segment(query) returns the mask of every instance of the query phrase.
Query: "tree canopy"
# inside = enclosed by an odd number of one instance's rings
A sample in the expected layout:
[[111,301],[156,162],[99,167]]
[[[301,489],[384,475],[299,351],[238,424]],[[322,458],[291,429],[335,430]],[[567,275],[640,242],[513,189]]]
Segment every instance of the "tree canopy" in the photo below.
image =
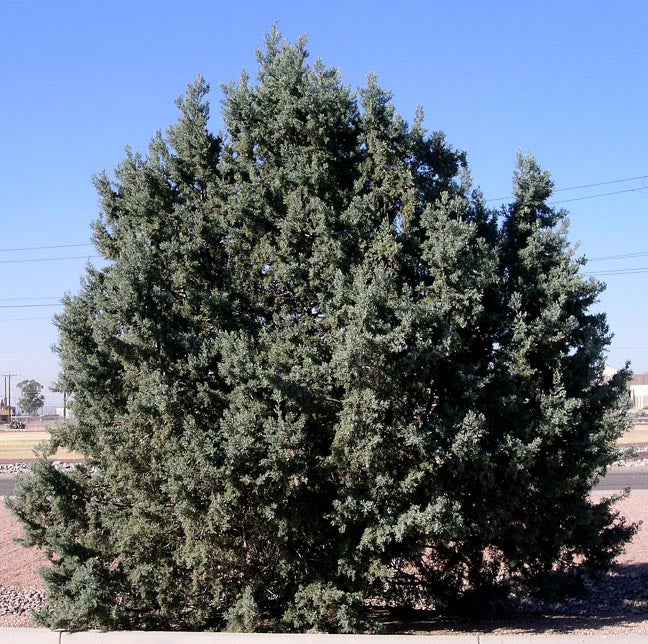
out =
[[37,413],[39,409],[41,409],[44,403],[44,397],[41,393],[43,386],[38,382],[32,379],[20,381],[17,386],[21,393],[18,404],[23,411],[30,415]]
[[209,131],[208,85],[200,76],[178,101],[178,123],[153,138],[146,155],[128,151],[112,177],[103,172],[95,180],[102,204],[93,239],[107,266],[88,269],[79,293],[67,297],[59,317],[60,387],[74,395],[75,424],[57,431],[53,443],[85,454],[83,466],[60,473],[43,457],[21,483],[11,508],[25,524],[26,544],[45,547],[53,565],[43,571],[53,609],[41,618],[55,627],[325,630],[351,632],[369,628],[370,605],[423,606],[446,612],[491,604],[510,593],[534,592],[552,583],[607,569],[633,531],[612,508],[613,499],[593,501],[588,492],[615,456],[615,440],[625,428],[626,370],[604,381],[604,351],[610,338],[604,314],[591,311],[603,286],[580,272],[583,262],[567,242],[565,213],[548,205],[553,182],[532,157],[519,156],[514,176],[514,199],[500,210],[490,210],[471,182],[465,154],[447,143],[442,132],[426,132],[422,110],[408,125],[373,75],[355,94],[343,83],[340,72],[319,62],[309,65],[305,40],[284,43],[275,29],[259,52],[256,82],[246,74],[224,89],[222,134]]

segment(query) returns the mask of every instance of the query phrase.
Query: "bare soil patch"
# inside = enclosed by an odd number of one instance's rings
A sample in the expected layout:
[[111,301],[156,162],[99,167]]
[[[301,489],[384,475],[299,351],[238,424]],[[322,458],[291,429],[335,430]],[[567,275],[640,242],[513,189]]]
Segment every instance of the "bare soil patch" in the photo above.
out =
[[637,424],[627,431],[623,435],[617,442],[621,445],[648,443],[648,425],[641,425]]
[[[0,499],[0,595],[8,595],[12,593],[22,593],[37,590],[43,590],[43,584],[38,572],[39,568],[46,564],[46,559],[42,553],[35,549],[27,549],[14,541],[22,535],[21,527],[5,505],[4,499]],[[36,626],[29,614],[0,615],[0,626]]]

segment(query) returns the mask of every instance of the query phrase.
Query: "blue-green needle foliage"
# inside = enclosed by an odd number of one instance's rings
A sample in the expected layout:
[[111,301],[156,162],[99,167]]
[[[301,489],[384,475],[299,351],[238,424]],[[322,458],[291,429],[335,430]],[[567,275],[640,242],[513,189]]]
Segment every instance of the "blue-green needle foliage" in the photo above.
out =
[[43,546],[53,563],[43,571],[52,607],[41,619],[54,627],[360,631],[371,627],[368,606],[425,606],[442,612],[496,604],[500,598],[605,570],[633,532],[607,501],[592,502],[589,490],[614,457],[614,442],[625,427],[625,371],[604,382],[604,350],[610,339],[604,315],[590,312],[602,285],[584,277],[566,239],[564,213],[547,206],[553,183],[532,158],[520,158],[514,175],[515,201],[498,212],[487,210],[480,193],[471,188],[465,155],[449,146],[441,133],[426,133],[421,111],[411,125],[395,112],[390,95],[372,77],[356,94],[343,84],[339,71],[308,62],[304,40],[289,45],[273,30],[259,53],[257,81],[246,76],[224,88],[224,132],[214,136],[208,128],[207,85],[200,76],[179,101],[180,119],[142,155],[129,152],[113,174],[95,178],[102,204],[93,239],[108,265],[88,270],[81,288],[57,318],[62,387],[73,395],[77,423],[56,433],[54,442],[85,454],[85,464],[72,472],[57,472],[43,457],[22,482],[11,508],[25,525],[27,545]]

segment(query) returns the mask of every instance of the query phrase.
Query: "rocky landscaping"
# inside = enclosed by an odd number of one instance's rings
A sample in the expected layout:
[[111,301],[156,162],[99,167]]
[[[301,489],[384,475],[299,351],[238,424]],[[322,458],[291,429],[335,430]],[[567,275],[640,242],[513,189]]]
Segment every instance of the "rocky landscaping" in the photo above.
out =
[[628,444],[619,448],[623,456],[612,465],[617,466],[648,466],[648,444]]
[[[29,470],[30,463],[19,461],[18,462],[6,463],[0,463],[0,475],[14,475],[26,472]],[[72,469],[77,466],[78,462],[64,461],[54,461],[54,467],[63,471]]]
[[32,614],[41,612],[46,609],[47,603],[47,594],[42,590],[25,590],[6,588],[0,585],[0,617],[14,618],[18,623],[27,622],[32,623]]

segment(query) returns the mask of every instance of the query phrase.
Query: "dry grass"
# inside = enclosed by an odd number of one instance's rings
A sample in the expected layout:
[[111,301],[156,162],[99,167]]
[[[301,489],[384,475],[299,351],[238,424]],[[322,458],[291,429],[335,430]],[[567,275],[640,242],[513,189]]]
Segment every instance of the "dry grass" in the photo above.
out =
[[[0,459],[12,459],[19,460],[36,458],[33,450],[36,445],[50,438],[50,433],[46,431],[10,431],[0,430]],[[60,448],[52,458],[57,459],[74,459],[83,458],[77,453]]]

